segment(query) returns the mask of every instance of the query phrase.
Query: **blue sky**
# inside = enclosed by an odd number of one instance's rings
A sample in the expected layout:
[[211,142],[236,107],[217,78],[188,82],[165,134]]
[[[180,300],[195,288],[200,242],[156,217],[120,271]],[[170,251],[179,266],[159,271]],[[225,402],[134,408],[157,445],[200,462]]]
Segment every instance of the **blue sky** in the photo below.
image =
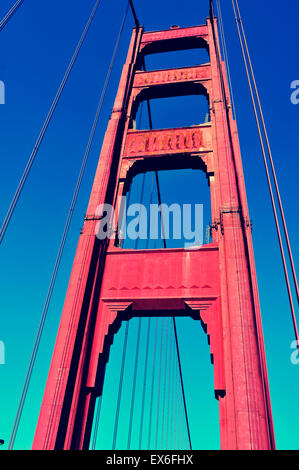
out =
[[[101,4],[41,148],[0,250],[1,321],[0,340],[5,343],[6,365],[0,365],[0,437],[8,442],[61,235],[84,150],[126,3],[122,0],[111,2],[103,0]],[[0,221],[4,217],[52,100],[92,8],[94,1],[26,0],[13,19],[0,34],[0,78],[6,85],[6,104],[0,106]],[[299,365],[292,365],[290,359],[293,333],[278,246],[255,124],[230,2],[221,2],[227,39],[249,208],[253,224],[253,235],[277,447],[281,449],[299,449],[298,425],[299,411],[297,392],[299,381]],[[298,229],[297,209],[298,141],[299,107],[291,104],[291,81],[299,79],[298,60],[298,3],[292,0],[285,13],[277,3],[239,0],[252,56],[270,138],[296,264],[299,256],[296,234]],[[103,136],[112,107],[123,63],[127,52],[133,21],[129,14],[126,24],[79,197],[55,290],[15,447],[30,449],[74,255],[88,200]],[[190,321],[181,320],[178,324],[190,414],[191,433],[198,448],[219,448],[217,403],[213,398],[213,372],[204,333]],[[208,13],[208,1],[189,0],[185,2],[151,0],[147,2],[135,0],[136,11],[146,30],[159,30],[173,25],[190,26],[203,23]],[[122,344],[123,327],[113,343],[104,391],[102,425],[107,438],[98,442],[100,448],[111,446],[111,432],[114,399],[109,398],[109,392],[114,389],[118,374],[116,369]],[[164,201],[172,201],[177,182],[161,174],[161,193]],[[154,122],[164,123],[163,109],[153,105]],[[6,0],[0,3],[1,19],[14,2]],[[187,114],[183,105],[177,102],[182,115]],[[123,427],[120,436],[126,435]],[[159,66],[159,58],[154,66]]]

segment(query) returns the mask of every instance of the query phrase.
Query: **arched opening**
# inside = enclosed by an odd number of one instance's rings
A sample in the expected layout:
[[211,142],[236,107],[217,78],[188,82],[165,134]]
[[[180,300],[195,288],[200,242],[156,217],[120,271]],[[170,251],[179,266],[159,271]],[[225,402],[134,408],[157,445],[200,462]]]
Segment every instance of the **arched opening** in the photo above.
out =
[[185,127],[206,123],[210,121],[209,105],[205,96],[199,95],[190,95],[188,96],[184,96],[154,99],[150,101],[150,106],[152,126],[151,125],[146,104],[143,102],[138,110],[136,118],[136,129],[144,130],[147,129],[161,129]]
[[[132,108],[130,127],[137,129],[159,129],[177,127],[188,127],[192,125],[197,125],[209,122],[210,118],[209,96],[206,89],[203,85],[196,83],[178,83],[174,84],[157,86],[142,90],[137,97]],[[148,111],[149,107],[150,113]]]
[[[122,239],[120,244],[121,248],[140,249],[167,248],[181,248],[193,246],[199,246],[210,243],[210,226],[211,214],[210,191],[203,161],[198,157],[173,157],[148,158],[144,161],[136,162],[129,173],[125,189],[126,203],[126,216],[123,220],[121,226]],[[162,206],[161,211],[159,201]]]
[[142,69],[145,63],[146,70],[152,70],[183,67],[189,67],[209,63],[210,59],[209,54],[209,47],[207,42],[201,37],[198,38],[194,37],[185,37],[168,40],[155,41],[146,45],[143,49],[139,57],[137,68]]
[[201,65],[208,64],[210,60],[208,52],[206,49],[191,49],[187,50],[182,50],[166,52],[162,52],[146,56],[145,61],[145,68],[147,71],[158,70],[171,69],[175,69],[183,67],[192,67]]
[[[179,371],[172,317],[159,317],[159,312],[152,312],[154,316],[135,317],[123,322],[113,341],[106,369],[102,396],[100,400],[99,426],[95,426],[95,416],[91,438],[95,449],[111,449],[113,442],[116,450],[161,449],[189,449],[189,444]],[[214,396],[213,383],[213,371],[207,339],[200,322],[186,316],[176,319],[177,330],[189,425],[193,449],[216,450],[220,448],[218,403]]]

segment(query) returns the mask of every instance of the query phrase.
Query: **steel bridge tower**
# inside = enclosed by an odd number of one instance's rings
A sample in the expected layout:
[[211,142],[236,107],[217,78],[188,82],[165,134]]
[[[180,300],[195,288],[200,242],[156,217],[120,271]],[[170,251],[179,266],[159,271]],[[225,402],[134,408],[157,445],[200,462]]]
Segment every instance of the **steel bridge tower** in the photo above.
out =
[[[202,321],[208,336],[214,371],[215,396],[219,403],[221,449],[273,449],[275,445],[256,276],[249,218],[236,122],[233,118],[224,62],[220,58],[217,21],[208,18],[205,25],[145,33],[142,27],[134,29],[113,109],[104,139],[86,216],[79,240],[32,449],[88,449],[96,399],[101,395],[106,365],[112,338],[123,320],[142,315],[189,316]],[[116,204],[136,174],[148,171],[198,167],[206,173],[210,188],[212,219],[212,242],[197,249],[125,249],[118,243],[120,222],[113,226],[115,238],[101,240],[96,236],[103,216],[97,208],[103,203]],[[153,98],[189,95],[205,95],[209,103],[210,121],[196,126],[162,130],[136,130],[134,124],[140,102]],[[146,54],[187,49],[204,48],[209,52],[210,62],[199,66],[146,72],[141,68]],[[117,212],[120,220],[122,211]]]

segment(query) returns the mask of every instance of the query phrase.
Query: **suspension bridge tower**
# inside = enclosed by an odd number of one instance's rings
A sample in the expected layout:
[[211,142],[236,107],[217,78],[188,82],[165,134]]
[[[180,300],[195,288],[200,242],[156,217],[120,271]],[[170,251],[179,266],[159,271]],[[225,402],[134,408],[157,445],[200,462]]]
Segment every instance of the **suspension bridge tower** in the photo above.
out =
[[[225,66],[220,56],[216,18],[208,18],[205,25],[184,28],[176,27],[161,31],[145,32],[142,27],[134,28],[126,61],[124,65],[115,102],[104,139],[87,212],[79,240],[33,444],[33,449],[88,449],[96,400],[102,393],[105,370],[112,338],[122,322],[134,316],[189,316],[201,320],[208,335],[214,371],[215,396],[219,403],[221,449],[273,449],[275,445],[259,302],[250,225],[236,123],[232,113]],[[97,208],[105,203],[115,206],[136,174],[156,169],[199,168],[205,172],[209,181],[212,217],[212,242],[197,249],[171,248],[139,250],[121,248],[119,231],[122,208],[117,212],[118,219],[113,227],[115,237],[100,239],[97,234],[104,217]],[[210,120],[200,125],[162,130],[136,130],[134,123],[138,108],[142,102],[152,98],[191,95],[204,95],[209,102]],[[147,72],[143,68],[144,57],[149,54],[186,49],[205,48],[211,60],[205,65]]]

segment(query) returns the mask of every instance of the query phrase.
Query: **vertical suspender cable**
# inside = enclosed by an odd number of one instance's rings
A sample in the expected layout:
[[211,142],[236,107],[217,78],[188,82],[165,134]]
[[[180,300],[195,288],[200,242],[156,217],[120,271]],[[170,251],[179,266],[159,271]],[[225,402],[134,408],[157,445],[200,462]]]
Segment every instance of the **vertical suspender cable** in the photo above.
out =
[[178,425],[179,405],[179,400],[180,396],[179,389],[179,381],[178,366],[176,369],[175,379],[176,379],[175,385],[176,393],[175,407],[174,418],[174,430],[175,428],[174,442],[175,450],[179,449],[178,448],[178,440],[179,432]]
[[24,0],[18,0],[13,6],[7,13],[0,23],[0,31],[2,31],[6,25],[13,16],[19,7],[20,7]]
[[112,450],[115,450],[118,429],[119,417],[121,401],[122,394],[122,390],[124,374],[127,346],[128,339],[129,325],[129,321],[127,321],[125,329],[125,333],[122,359],[120,377],[119,384],[118,397],[116,410],[116,414],[114,426],[114,432],[113,437]]
[[[171,394],[171,377],[173,358],[173,347],[168,348],[170,349],[169,355],[170,355],[169,361],[168,374],[168,391],[167,410],[167,421],[166,434],[166,438],[165,449],[168,450],[169,438],[169,434],[170,414]],[[171,342],[170,340],[170,344],[171,346]]]
[[93,437],[92,446],[92,450],[95,450],[97,441],[98,432],[100,417],[101,408],[102,400],[102,394],[98,399],[97,410],[96,415],[94,432]]
[[[143,201],[144,191],[145,183],[146,173],[143,173],[142,179],[141,190],[141,196],[140,209],[141,209],[141,206]],[[142,210],[140,210],[138,220],[138,230],[140,229],[141,213],[141,211]],[[139,237],[136,237],[135,244],[135,249],[137,249],[138,245],[138,243]]]
[[168,351],[169,347],[168,346],[170,334],[169,331],[169,318],[168,316],[167,321],[166,337],[165,348],[165,356],[164,377],[163,397],[162,412],[162,419],[161,440],[161,450],[163,450],[164,440],[165,417],[165,409],[166,405],[165,403],[166,395],[167,375],[168,370],[167,366],[168,358]]
[[140,337],[142,318],[140,317],[139,316],[138,323],[137,342],[136,349],[135,364],[133,378],[133,383],[131,401],[130,415],[129,422],[128,440],[127,445],[127,449],[130,450],[131,446],[132,431],[133,421],[135,403],[136,383],[137,379],[138,363],[139,355]]
[[159,373],[158,385],[157,402],[156,426],[155,447],[156,451],[157,449],[158,438],[159,424],[160,404],[161,379],[162,369],[162,362],[163,342],[164,322],[164,317],[162,317],[161,326],[161,331],[160,352]]
[[267,160],[266,154],[264,146],[262,134],[260,125],[252,86],[245,52],[240,29],[239,22],[235,5],[234,0],[232,0],[232,3],[234,11],[241,48],[245,67],[250,91],[254,111],[259,137],[260,143],[262,151],[267,180],[276,227],[282,261],[288,295],[292,318],[295,336],[297,343],[298,351],[299,349],[299,339],[294,307],[293,302],[291,289],[289,279],[286,262],[283,245],[281,234],[275,202],[269,170]]
[[[141,415],[140,421],[139,442],[139,448],[140,450],[142,445],[143,429],[144,416],[145,404],[145,399],[147,379],[148,368],[149,350],[150,335],[151,325],[151,317],[149,317],[148,322],[147,334],[146,351],[144,371],[143,384],[143,392],[142,396]],[[152,175],[152,179],[151,186],[149,206],[151,205],[153,197],[154,177],[154,175]],[[148,248],[149,238],[149,236],[147,236],[146,245],[146,249]]]
[[191,451],[192,449],[191,437],[190,430],[188,416],[187,409],[185,393],[183,382],[182,372],[181,361],[179,350],[178,340],[176,322],[174,316],[173,318],[173,325],[174,329],[175,339],[177,354],[179,370],[179,374],[181,386],[183,402],[186,420],[186,424],[187,428],[188,438],[190,449]]
[[140,429],[139,432],[139,447],[138,445],[139,450],[140,450],[142,446],[143,428],[144,419],[145,403],[146,390],[147,380],[148,369],[149,349],[150,336],[151,326],[151,317],[149,317],[148,320],[147,336],[146,347],[146,352],[144,369],[143,384],[142,402],[141,407]]
[[159,180],[158,173],[158,171],[155,171],[155,176],[157,189],[158,197],[158,203],[160,208],[160,212],[161,230],[163,240],[163,244],[164,248],[167,248],[166,243],[166,239],[164,225],[162,209],[161,197]]
[[[150,198],[149,203],[149,207],[150,209],[153,199],[154,183],[154,173],[152,173],[151,185]],[[146,248],[148,248],[149,242],[150,233],[149,235],[148,233],[146,243]],[[148,227],[150,226],[150,216],[149,218],[149,222]]]
[[[158,324],[158,316],[156,319],[155,331],[154,340],[154,352],[153,357],[152,372],[151,393],[150,398],[149,415],[148,438],[148,445],[147,447],[149,451],[151,444],[152,419],[153,417],[153,408],[154,396],[155,374],[155,370],[157,342]],[[152,176],[151,188],[150,197],[150,203],[151,205],[153,199],[154,181],[154,173]],[[148,248],[149,236],[146,244],[146,248]],[[154,249],[156,246],[156,239],[154,242]]]
[[60,98],[78,55],[89,29],[101,0],[97,0],[94,6],[83,32],[63,78],[43,125],[36,142],[19,183],[7,213],[0,231],[0,244],[1,244],[5,235],[6,231],[14,212],[16,206],[36,157],[45,134]]
[[12,450],[22,413],[33,369],[45,323],[50,303],[56,280],[65,245],[78,196],[87,162],[90,152],[97,126],[103,103],[105,97],[111,74],[112,69],[119,43],[121,33],[125,22],[123,20],[106,77],[104,85],[93,122],[91,130],[79,173],[70,207],[59,248],[50,283],[40,322],[31,357],[16,416],[8,448]]
[[173,355],[172,376],[172,380],[171,378],[172,383],[171,392],[171,411],[170,426],[171,432],[170,445],[170,449],[174,450],[174,417],[175,401],[176,403],[175,396],[175,373],[177,369],[175,366],[176,366],[175,355],[175,343],[174,341]]
[[238,16],[236,15],[236,11],[234,7],[235,16],[237,24],[240,24],[243,39],[251,75],[257,101],[260,115],[265,138],[272,172],[275,187],[282,220],[285,236],[291,267],[297,298],[299,304],[299,291],[295,267],[293,259],[292,251],[289,238],[288,233],[284,211],[281,198],[273,160],[271,148],[267,131],[264,117],[261,103],[257,86],[254,72],[250,54],[247,41],[242,19],[239,8],[238,0],[235,1],[237,10]]
[[148,450],[150,450],[151,440],[152,423],[153,411],[154,392],[155,378],[155,373],[156,353],[157,343],[158,323],[158,316],[156,319],[155,331],[154,342],[154,352],[153,356],[152,373],[151,394],[149,412],[150,412],[149,417],[149,422],[148,441]]

